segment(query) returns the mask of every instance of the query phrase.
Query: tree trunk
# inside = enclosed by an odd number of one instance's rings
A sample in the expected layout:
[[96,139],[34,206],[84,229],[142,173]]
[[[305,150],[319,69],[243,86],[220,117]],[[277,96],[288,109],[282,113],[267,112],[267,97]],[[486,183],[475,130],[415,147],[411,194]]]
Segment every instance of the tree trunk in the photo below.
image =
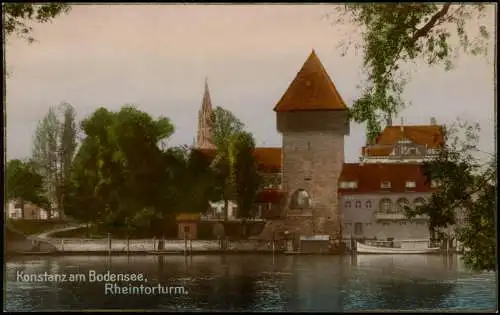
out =
[[228,221],[228,212],[229,202],[226,197],[224,201],[224,221]]

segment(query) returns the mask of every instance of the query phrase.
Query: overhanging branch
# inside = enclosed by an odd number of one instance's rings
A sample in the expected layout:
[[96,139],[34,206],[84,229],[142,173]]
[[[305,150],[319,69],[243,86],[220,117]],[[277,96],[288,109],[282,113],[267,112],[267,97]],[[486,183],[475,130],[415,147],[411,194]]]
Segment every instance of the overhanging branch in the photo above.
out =
[[451,5],[451,3],[445,3],[441,9],[431,17],[429,21],[421,28],[416,30],[412,37],[412,41],[415,42],[420,38],[426,36],[436,24],[439,20],[443,18],[448,12]]

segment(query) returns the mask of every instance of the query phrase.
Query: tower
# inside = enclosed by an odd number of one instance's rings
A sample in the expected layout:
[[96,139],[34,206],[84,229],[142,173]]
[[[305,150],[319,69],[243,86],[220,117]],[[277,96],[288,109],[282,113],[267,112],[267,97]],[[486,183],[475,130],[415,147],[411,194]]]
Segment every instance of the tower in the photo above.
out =
[[212,142],[211,130],[212,124],[211,120],[212,108],[211,100],[208,85],[207,79],[205,79],[205,84],[204,93],[202,101],[202,105],[198,115],[198,124],[196,144],[196,148],[207,149],[211,149],[215,148]]
[[337,193],[338,180],[344,163],[344,137],[348,131],[347,107],[313,49],[308,58],[274,109],[277,117],[277,128],[282,136],[282,185],[286,200],[284,212],[287,221],[296,223],[291,225],[301,234],[305,235],[318,234],[339,234],[341,229],[341,219]]

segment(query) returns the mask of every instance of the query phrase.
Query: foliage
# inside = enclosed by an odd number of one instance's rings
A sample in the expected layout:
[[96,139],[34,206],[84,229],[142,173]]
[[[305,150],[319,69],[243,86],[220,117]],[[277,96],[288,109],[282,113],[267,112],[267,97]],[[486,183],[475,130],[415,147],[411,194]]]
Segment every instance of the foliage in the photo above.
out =
[[233,144],[235,152],[234,177],[235,190],[236,194],[235,197],[238,208],[238,217],[247,218],[251,216],[251,211],[257,195],[261,180],[257,168],[257,162],[253,154],[255,148],[255,144],[252,134],[245,132],[241,132],[235,136],[234,144]]
[[19,199],[21,202],[22,214],[22,218],[24,218],[24,207],[23,205],[25,201],[30,202],[44,208],[48,207],[48,201],[44,196],[43,183],[42,176],[38,173],[37,173],[35,168],[31,162],[24,162],[17,159],[8,161],[6,168],[6,173],[5,177],[6,181],[6,199],[9,200]]
[[139,110],[132,106],[125,106],[118,112],[111,112],[103,108],[97,110],[80,124],[86,136],[75,158],[71,174],[71,195],[65,200],[73,216],[85,221],[91,221],[102,226],[127,229],[131,231],[146,225],[156,218],[160,218],[165,210],[166,198],[164,192],[170,178],[164,163],[164,155],[158,145],[162,140],[169,137],[173,133],[174,127],[167,118],[160,117],[156,120],[146,113]]
[[[429,215],[429,228],[432,235],[450,238],[445,232],[449,227],[454,227],[458,240],[472,250],[465,253],[464,258],[467,265],[473,269],[484,270],[492,270],[495,266],[496,241],[495,228],[495,201],[496,157],[491,163],[481,164],[476,156],[478,139],[479,125],[460,121],[446,129],[446,143],[436,160],[424,163],[422,170],[429,184],[433,181],[441,183],[440,189],[433,193],[430,200],[415,209],[407,209],[407,216],[411,218],[417,215]],[[463,140],[459,132],[465,133]]]
[[74,109],[70,104],[62,103],[59,106],[50,108],[47,114],[38,125],[35,134],[33,142],[33,160],[44,180],[44,184],[48,199],[55,205],[60,214],[60,218],[64,218],[64,195],[71,169],[72,161],[77,147],[76,136],[77,131],[75,122],[76,114]]
[[16,34],[18,36],[25,38],[31,42],[35,39],[31,36],[32,28],[29,24],[33,22],[43,23],[47,23],[57,16],[69,12],[70,8],[70,5],[61,3],[46,3],[42,4],[24,3],[2,3],[3,19],[3,23],[6,35]]
[[238,134],[243,131],[244,124],[229,111],[224,109],[221,107],[216,107],[211,116],[212,124],[212,140],[216,148],[216,155],[212,162],[211,166],[214,171],[219,184],[219,196],[218,200],[224,200],[224,215],[226,222],[228,219],[228,202],[234,195],[234,176],[235,152],[233,144]]
[[201,152],[193,148],[183,147],[170,148],[165,154],[165,164],[170,174],[170,179],[169,183],[166,187],[170,212],[177,213],[205,213],[209,206],[209,200],[213,197],[215,178],[214,173],[210,167],[210,163],[206,156]]
[[[430,65],[444,65],[446,70],[451,69],[453,59],[457,57],[460,50],[474,55],[485,54],[490,31],[481,22],[485,12],[485,4],[452,4],[448,2],[443,4],[425,3],[383,4],[347,4],[341,8],[341,16],[337,22],[350,22],[362,30],[362,47],[364,55],[364,68],[367,72],[368,78],[363,87],[361,97],[355,101],[350,111],[351,118],[358,122],[367,122],[367,138],[372,141],[381,130],[380,122],[384,119],[397,114],[405,105],[401,96],[408,78],[408,73],[402,70],[405,64],[423,59]],[[467,25],[471,22],[479,26],[479,35],[472,39],[466,31]],[[455,38],[454,34],[458,40],[458,45],[454,44]]]

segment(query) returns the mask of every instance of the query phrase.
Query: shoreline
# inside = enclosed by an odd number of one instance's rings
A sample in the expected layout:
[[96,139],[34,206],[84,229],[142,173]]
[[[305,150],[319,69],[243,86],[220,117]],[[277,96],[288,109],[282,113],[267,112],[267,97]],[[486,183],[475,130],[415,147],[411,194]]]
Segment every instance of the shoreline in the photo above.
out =
[[[194,250],[190,252],[178,251],[132,251],[128,252],[120,251],[69,251],[65,252],[61,251],[45,252],[6,252],[4,256],[5,257],[38,256],[52,256],[56,257],[65,256],[187,256],[220,255],[263,255],[286,256],[379,256],[402,255],[400,254],[359,254],[347,252],[287,252],[282,250],[278,251],[266,250],[200,250],[194,251]],[[407,254],[405,255],[422,256],[433,256],[440,255],[444,256],[449,255],[461,255],[460,251],[447,254],[448,253],[439,252],[435,253],[415,254]]]

